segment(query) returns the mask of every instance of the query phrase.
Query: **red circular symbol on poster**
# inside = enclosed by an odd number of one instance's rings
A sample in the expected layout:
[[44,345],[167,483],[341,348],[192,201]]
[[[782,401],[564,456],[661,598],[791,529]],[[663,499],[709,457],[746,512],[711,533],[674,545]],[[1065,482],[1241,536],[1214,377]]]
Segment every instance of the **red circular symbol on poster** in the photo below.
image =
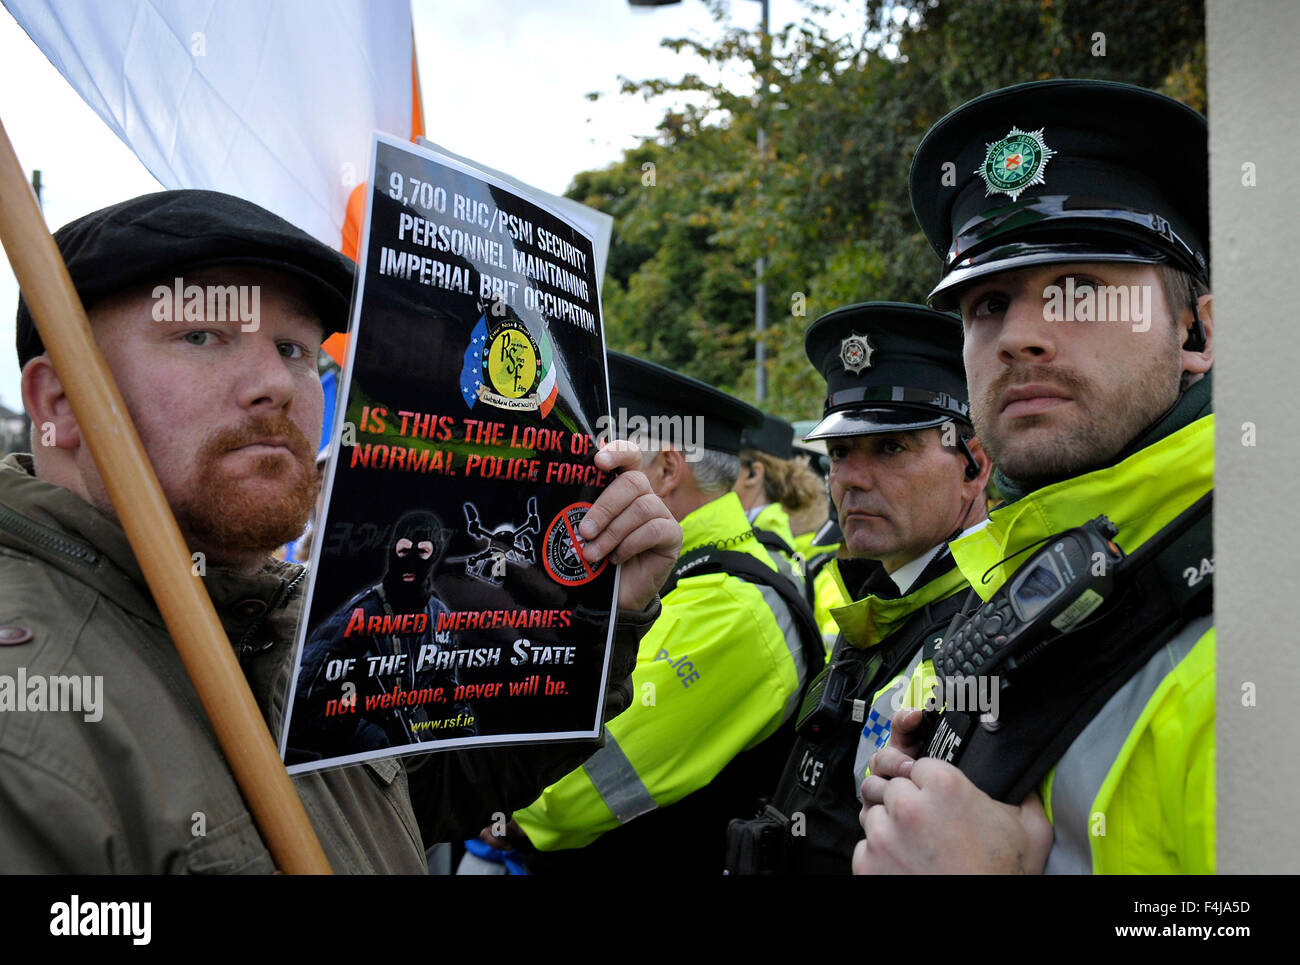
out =
[[593,568],[582,556],[581,549],[585,543],[577,533],[577,528],[592,504],[580,501],[565,508],[550,522],[545,535],[543,549],[543,558],[546,571],[555,582],[568,586],[577,586],[590,582],[602,573],[608,562],[607,557]]

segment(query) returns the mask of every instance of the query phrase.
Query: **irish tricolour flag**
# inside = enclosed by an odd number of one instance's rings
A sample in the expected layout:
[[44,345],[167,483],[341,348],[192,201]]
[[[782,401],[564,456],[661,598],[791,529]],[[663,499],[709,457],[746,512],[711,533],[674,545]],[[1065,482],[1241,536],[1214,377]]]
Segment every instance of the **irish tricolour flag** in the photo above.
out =
[[542,377],[538,387],[539,411],[542,418],[546,418],[551,410],[558,395],[556,370],[553,361],[549,333],[543,330],[539,342],[539,346],[542,365]]

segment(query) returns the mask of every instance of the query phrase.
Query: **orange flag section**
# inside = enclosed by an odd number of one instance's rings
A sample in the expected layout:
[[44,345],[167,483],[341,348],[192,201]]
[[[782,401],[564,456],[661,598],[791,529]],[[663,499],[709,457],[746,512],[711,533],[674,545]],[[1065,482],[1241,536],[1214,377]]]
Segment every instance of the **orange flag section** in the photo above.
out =
[[[342,231],[341,252],[354,261],[358,261],[358,256],[365,206],[367,183],[363,182],[352,190],[348,199]],[[413,142],[425,133],[422,100],[420,89],[418,65],[413,36],[412,39],[412,101],[411,138]],[[347,354],[347,333],[333,333],[322,345],[323,350],[342,368]]]

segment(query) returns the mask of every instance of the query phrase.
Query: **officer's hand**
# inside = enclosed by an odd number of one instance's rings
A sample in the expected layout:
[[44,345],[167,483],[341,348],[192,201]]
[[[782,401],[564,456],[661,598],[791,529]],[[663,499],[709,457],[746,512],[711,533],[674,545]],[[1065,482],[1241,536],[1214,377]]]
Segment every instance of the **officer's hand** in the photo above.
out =
[[895,712],[890,723],[890,736],[885,746],[873,754],[868,763],[869,773],[861,788],[862,801],[869,806],[883,803],[883,794],[889,779],[897,777],[908,777],[915,761],[921,751],[921,741],[915,736],[922,723],[925,712],[919,709],[905,708]]
[[1053,831],[1036,792],[1032,792],[1019,808],[996,801],[980,790],[952,764],[926,757],[912,765],[909,776],[890,779],[881,804],[864,808],[859,818],[867,837],[855,847],[852,866],[855,874],[914,873],[1042,873],[1053,841]]
[[595,456],[595,463],[602,471],[619,473],[588,511],[578,528],[579,535],[585,542],[583,556],[590,564],[608,556],[611,562],[622,566],[618,605],[622,609],[643,610],[652,602],[676,563],[682,544],[681,529],[660,498],[654,494],[646,477],[640,470],[640,450],[627,441],[615,440],[603,447]]

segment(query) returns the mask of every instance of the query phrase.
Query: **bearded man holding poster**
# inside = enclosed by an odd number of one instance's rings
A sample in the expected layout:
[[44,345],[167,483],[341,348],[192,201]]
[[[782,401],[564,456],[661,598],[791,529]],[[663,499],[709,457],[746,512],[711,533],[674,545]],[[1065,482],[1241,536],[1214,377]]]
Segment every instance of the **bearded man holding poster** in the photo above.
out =
[[[315,496],[311,440],[319,434],[323,398],[314,359],[323,334],[344,329],[353,269],[345,258],[260,207],[214,192],[176,191],[144,196],[88,215],[58,231],[57,242],[167,498],[271,733],[282,728],[305,571],[274,559],[270,552],[302,530]],[[25,406],[33,421],[34,455],[10,456],[0,470],[0,684],[71,677],[101,683],[102,702],[77,714],[35,706],[0,715],[0,867],[9,872],[138,873],[142,872],[265,873],[275,870],[149,592],[67,399],[62,374],[54,370],[25,305],[20,305],[17,329]],[[681,533],[639,472],[622,472],[603,490],[581,524],[587,558],[623,563],[604,713],[612,716],[628,705],[637,641],[658,613],[657,591],[677,556]],[[329,861],[337,872],[424,872],[426,859],[401,761],[382,759],[293,778]],[[419,816],[440,838],[475,830],[511,801],[519,807],[593,751],[589,743],[435,754],[420,772],[428,789]],[[176,279],[213,286],[260,286],[260,318],[246,330],[237,319],[154,320],[152,291]],[[638,454],[605,451],[594,458],[610,474],[633,464]]]

